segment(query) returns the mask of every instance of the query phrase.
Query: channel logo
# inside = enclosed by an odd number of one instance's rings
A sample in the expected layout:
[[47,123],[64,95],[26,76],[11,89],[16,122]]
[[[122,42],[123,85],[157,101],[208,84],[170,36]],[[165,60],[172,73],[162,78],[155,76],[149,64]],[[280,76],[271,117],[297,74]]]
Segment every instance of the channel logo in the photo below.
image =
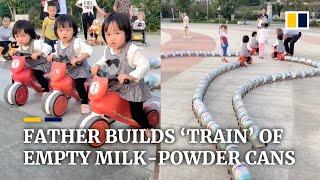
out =
[[286,11],[285,14],[285,21],[286,29],[299,30],[304,30],[309,29],[309,11]]

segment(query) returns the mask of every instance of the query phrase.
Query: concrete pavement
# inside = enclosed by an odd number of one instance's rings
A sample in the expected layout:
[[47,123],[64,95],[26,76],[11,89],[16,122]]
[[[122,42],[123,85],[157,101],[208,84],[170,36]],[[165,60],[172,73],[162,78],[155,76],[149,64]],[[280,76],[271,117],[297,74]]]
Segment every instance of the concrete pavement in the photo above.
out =
[[[295,150],[296,165],[291,166],[248,166],[255,179],[301,179],[316,179],[319,175],[320,147],[316,140],[320,129],[319,113],[320,100],[317,96],[320,91],[320,77],[310,78],[275,83],[255,89],[246,96],[244,100],[249,113],[260,128],[284,128],[285,133],[280,145],[269,145],[265,150]],[[274,61],[270,58],[270,47],[274,39],[275,29],[271,28],[269,32],[270,41],[263,61],[254,56],[253,64],[246,68],[242,68],[226,73],[212,82],[203,100],[215,120],[224,128],[237,128],[237,122],[231,104],[232,92],[242,83],[255,75],[277,72],[293,71],[310,68],[305,65]],[[200,127],[193,114],[191,107],[192,95],[201,77],[212,69],[221,65],[220,58],[213,58],[202,58],[196,63],[182,70],[178,70],[176,74],[162,83],[162,128],[173,128],[178,130],[183,127]],[[229,179],[226,166],[208,166],[166,165],[160,167],[160,179]],[[296,44],[296,55],[317,59],[320,54],[317,50],[319,46],[319,33],[312,32],[303,32],[303,36]],[[230,50],[238,49],[243,34],[250,35],[254,27],[248,26],[242,26],[228,25],[228,33]],[[204,150],[213,150],[213,145],[189,145],[184,137],[178,137],[174,145],[161,144],[162,150],[183,150],[187,149]],[[190,24],[190,30],[203,35],[218,42],[218,25],[206,24]],[[162,28],[168,37],[176,34],[177,30],[182,32],[182,24],[170,24],[162,23]],[[164,61],[171,61],[189,64],[188,58],[169,58]],[[240,144],[240,149],[242,153],[249,151],[251,144]],[[197,44],[196,49],[206,50],[207,44]],[[175,49],[184,50],[185,44],[181,43],[180,45],[175,44]],[[166,76],[166,67],[162,65],[162,76]],[[171,43],[167,39],[161,46],[167,46]],[[233,62],[237,58],[228,58]],[[180,41],[172,38],[171,41]],[[172,65],[169,69],[175,69]]]

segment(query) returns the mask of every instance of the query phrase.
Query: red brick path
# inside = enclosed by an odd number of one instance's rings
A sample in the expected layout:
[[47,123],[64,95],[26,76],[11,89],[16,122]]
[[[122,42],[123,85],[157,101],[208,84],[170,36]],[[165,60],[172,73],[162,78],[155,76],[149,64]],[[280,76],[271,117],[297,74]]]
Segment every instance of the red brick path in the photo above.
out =
[[[161,52],[164,53],[174,51],[186,50],[207,51],[211,51],[215,49],[216,45],[215,40],[210,37],[202,34],[191,32],[192,39],[187,39],[183,38],[184,32],[181,30],[165,29],[161,30],[171,35],[171,40],[161,46]],[[178,74],[188,68],[201,61],[205,57],[186,57],[184,58],[170,58],[162,59],[161,68],[161,76],[162,82],[164,82]]]

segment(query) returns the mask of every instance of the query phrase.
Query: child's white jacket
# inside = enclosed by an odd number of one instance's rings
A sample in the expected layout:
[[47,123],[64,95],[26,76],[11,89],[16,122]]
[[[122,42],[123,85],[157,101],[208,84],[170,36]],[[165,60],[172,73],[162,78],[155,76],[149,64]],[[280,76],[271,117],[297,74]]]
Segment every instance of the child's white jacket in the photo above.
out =
[[[133,44],[131,44],[129,48],[127,53],[127,57],[128,63],[130,67],[134,68],[134,70],[128,74],[135,78],[136,78],[136,82],[137,82],[144,78],[144,77],[147,73],[149,71],[150,67],[148,59],[144,56],[142,52],[142,48],[139,47]],[[95,65],[97,65],[101,66],[105,65],[105,58],[103,55],[100,60],[95,63]],[[115,54],[112,48],[110,48],[112,54]],[[105,51],[109,49],[107,46],[104,51],[104,55],[105,53]]]
[[[34,47],[33,47],[35,52],[36,51],[37,51],[42,53],[44,57],[46,57],[50,54],[52,50],[51,46],[46,43],[42,40],[35,40],[33,41],[34,43]],[[28,46],[22,46],[18,44],[19,46],[18,50],[25,50],[31,48]]]

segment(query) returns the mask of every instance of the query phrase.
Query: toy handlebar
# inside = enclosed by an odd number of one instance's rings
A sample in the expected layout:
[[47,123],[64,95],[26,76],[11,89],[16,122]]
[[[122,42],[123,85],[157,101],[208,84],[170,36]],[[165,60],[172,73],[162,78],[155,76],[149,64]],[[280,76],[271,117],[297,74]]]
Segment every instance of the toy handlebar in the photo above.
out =
[[[13,55],[20,56],[24,56],[26,59],[31,60],[32,58],[31,59],[31,54],[27,53],[17,52]],[[40,55],[39,57],[38,55],[37,60],[40,59]]]
[[[109,75],[109,73],[100,69],[99,69],[97,73],[97,76],[101,77],[105,77],[108,78],[109,81],[112,81],[119,82],[118,77],[118,75],[114,76]],[[130,80],[126,79],[124,80],[124,84],[129,84],[130,82]]]
[[[69,60],[68,56],[63,56],[59,55],[58,57],[54,56],[52,59],[52,61],[66,63],[68,65],[72,65]],[[77,62],[76,64],[77,66],[81,66],[82,64],[82,62]]]
[[45,58],[41,58],[41,56],[38,56],[36,60],[34,60],[31,58],[31,54],[27,53],[16,52],[14,55],[16,56],[20,56],[21,58],[21,56],[25,57],[25,61],[28,63],[27,66],[27,67],[31,68],[36,66],[39,65],[47,63],[47,60]]

